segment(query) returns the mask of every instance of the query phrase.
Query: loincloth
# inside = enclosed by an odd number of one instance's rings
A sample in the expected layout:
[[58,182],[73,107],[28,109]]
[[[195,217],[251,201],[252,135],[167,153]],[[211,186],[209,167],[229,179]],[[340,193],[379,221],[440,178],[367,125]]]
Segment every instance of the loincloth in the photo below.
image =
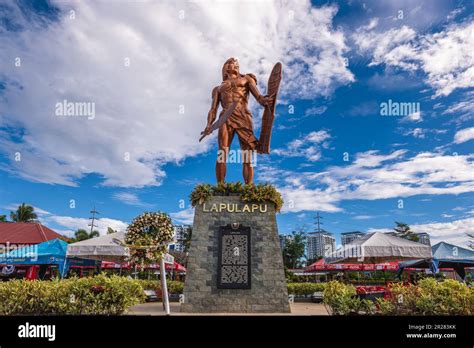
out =
[[[246,108],[239,105],[234,111],[227,121],[224,125],[232,136],[236,132],[240,143],[241,149],[246,150],[255,150],[258,146],[258,139],[255,137],[253,129],[253,118],[251,113]],[[225,111],[224,109],[221,113],[221,116]]]

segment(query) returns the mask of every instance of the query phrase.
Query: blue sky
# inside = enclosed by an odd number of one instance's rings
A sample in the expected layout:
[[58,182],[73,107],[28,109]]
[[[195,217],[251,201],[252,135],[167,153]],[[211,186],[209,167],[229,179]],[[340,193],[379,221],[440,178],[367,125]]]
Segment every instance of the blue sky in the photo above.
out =
[[[177,223],[187,223],[194,216],[187,197],[198,182],[215,182],[216,135],[199,144],[197,140],[206,120],[212,88],[220,83],[220,72],[223,62],[231,56],[238,57],[242,73],[255,73],[262,93],[274,62],[282,61],[284,76],[269,156],[258,156],[255,181],[274,183],[283,194],[286,203],[278,219],[280,234],[300,228],[313,229],[316,211],[323,216],[323,227],[339,236],[340,232],[384,230],[392,228],[395,220],[409,223],[415,231],[429,233],[434,241],[445,240],[461,245],[467,243],[466,232],[474,232],[474,39],[473,4],[469,1],[387,1],[244,2],[123,2],[112,5],[104,1],[58,2],[0,2],[0,214],[7,214],[16,205],[24,201],[36,207],[44,224],[66,234],[87,225],[89,212],[94,205],[100,213],[99,228],[103,233],[108,226],[123,230],[133,217],[148,209],[169,212]],[[94,103],[94,117],[55,115],[55,106],[62,101]],[[389,101],[420,106],[405,115],[381,116],[381,104]],[[241,180],[241,164],[229,164],[227,181]],[[263,109],[251,101],[257,135]]]

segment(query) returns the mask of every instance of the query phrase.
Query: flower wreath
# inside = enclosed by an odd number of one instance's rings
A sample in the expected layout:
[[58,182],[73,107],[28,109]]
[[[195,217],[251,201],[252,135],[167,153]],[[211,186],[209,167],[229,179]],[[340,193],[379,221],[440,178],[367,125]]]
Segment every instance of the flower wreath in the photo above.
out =
[[130,251],[130,262],[140,264],[150,264],[159,261],[167,251],[168,243],[172,240],[174,233],[174,227],[168,214],[160,212],[146,212],[133,219],[132,223],[127,227],[127,231],[125,235],[125,243]]

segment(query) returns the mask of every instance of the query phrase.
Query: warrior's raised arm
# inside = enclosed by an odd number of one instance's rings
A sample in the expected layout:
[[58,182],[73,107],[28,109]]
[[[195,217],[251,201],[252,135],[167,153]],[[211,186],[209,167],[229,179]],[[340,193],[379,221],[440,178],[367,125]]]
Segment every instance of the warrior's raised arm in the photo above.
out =
[[271,99],[267,96],[263,96],[258,89],[257,85],[256,84],[256,77],[252,74],[247,74],[245,76],[248,82],[249,87],[250,91],[255,98],[258,102],[260,104],[263,106],[266,106],[271,103]]

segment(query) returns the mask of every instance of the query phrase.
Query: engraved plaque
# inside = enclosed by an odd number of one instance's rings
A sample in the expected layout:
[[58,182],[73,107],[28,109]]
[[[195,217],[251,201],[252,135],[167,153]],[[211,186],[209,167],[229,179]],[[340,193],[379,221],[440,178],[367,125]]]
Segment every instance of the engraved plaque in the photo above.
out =
[[218,274],[217,287],[221,289],[250,289],[251,285],[250,262],[250,228],[239,226],[236,230],[229,225],[220,228],[219,233],[218,268]]

